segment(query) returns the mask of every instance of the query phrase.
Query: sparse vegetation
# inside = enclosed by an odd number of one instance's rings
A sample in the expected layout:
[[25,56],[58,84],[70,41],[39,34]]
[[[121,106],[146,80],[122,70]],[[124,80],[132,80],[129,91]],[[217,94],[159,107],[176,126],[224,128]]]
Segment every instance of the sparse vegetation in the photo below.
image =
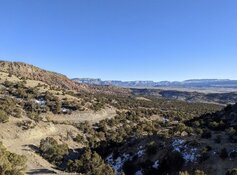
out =
[[0,174],[3,175],[24,175],[23,170],[24,172],[26,161],[27,160],[25,156],[21,156],[10,152],[6,150],[6,148],[0,142]]
[[[75,173],[94,175],[110,175],[115,174],[115,170],[111,167],[119,168],[120,174],[133,175],[138,172],[142,172],[143,175],[172,174],[189,175],[187,174],[204,175],[206,170],[204,164],[208,164],[214,158],[224,162],[230,158],[234,160],[237,158],[235,150],[229,145],[237,142],[237,114],[236,105],[229,105],[223,111],[221,106],[215,104],[195,103],[189,103],[182,101],[158,98],[151,96],[147,96],[140,98],[130,93],[126,90],[121,90],[111,87],[90,87],[94,91],[88,91],[78,90],[79,85],[69,82],[65,77],[61,78],[54,74],[58,80],[68,81],[65,85],[55,80],[44,80],[38,74],[26,75],[25,77],[20,73],[13,71],[10,76],[6,75],[7,81],[2,80],[2,86],[0,92],[0,122],[2,126],[8,125],[13,126],[20,132],[24,132],[25,136],[34,135],[38,135],[38,133],[33,133],[34,129],[42,129],[38,126],[44,126],[44,131],[50,128],[54,132],[58,129],[57,133],[67,127],[63,132],[54,137],[43,137],[41,131],[39,135],[40,145],[36,145],[39,149],[39,153],[41,156],[60,170]],[[80,111],[84,111],[98,114],[109,108],[117,110],[117,116],[101,120],[97,123],[89,122],[68,121],[66,117],[70,115],[80,117]],[[14,160],[9,160],[1,168],[5,172],[18,173],[22,173],[25,159],[14,154],[6,153],[12,156]],[[65,117],[63,121],[50,120],[56,116]],[[227,172],[228,175],[236,172],[234,168]],[[17,132],[15,135],[8,138],[20,137]],[[9,81],[19,76],[21,74],[17,81]],[[8,128],[4,128],[4,134],[8,132]],[[33,85],[29,84],[33,81],[37,81]],[[10,164],[14,162],[15,168]],[[53,74],[46,74],[51,77]],[[45,75],[45,71],[40,73]],[[126,93],[116,93],[119,91]],[[109,91],[113,88],[113,92]],[[196,170],[200,169],[205,171]]]
[[113,169],[109,166],[105,164],[101,157],[95,152],[93,152],[89,149],[85,149],[78,160],[72,161],[70,159],[67,165],[67,171],[71,172],[75,172],[84,174],[93,175],[113,175],[114,173]]
[[0,110],[0,123],[4,123],[8,121],[9,119],[9,118],[5,112],[6,111]]
[[69,149],[67,145],[65,144],[58,144],[56,140],[52,138],[47,138],[43,140],[41,140],[40,147],[40,151],[42,156],[49,161],[54,164],[59,166],[63,161],[65,157],[69,152]]
[[233,168],[235,169],[228,170],[226,174],[227,175],[237,175],[237,168]]

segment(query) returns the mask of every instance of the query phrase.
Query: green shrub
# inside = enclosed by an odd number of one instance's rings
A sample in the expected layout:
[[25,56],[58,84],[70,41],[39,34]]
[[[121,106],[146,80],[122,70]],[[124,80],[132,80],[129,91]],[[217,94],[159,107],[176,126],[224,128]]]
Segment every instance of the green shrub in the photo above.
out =
[[168,152],[164,159],[162,160],[160,165],[159,170],[161,173],[162,174],[172,174],[174,172],[179,172],[182,168],[185,162],[185,160],[184,160],[182,155],[181,154],[181,153],[174,151],[176,152]]
[[227,175],[237,175],[237,168],[233,168],[235,169],[228,170],[226,174]]
[[75,141],[79,143],[84,144],[85,142],[85,138],[79,134],[78,134],[74,140]]
[[210,131],[206,129],[204,130],[203,131],[203,132],[201,136],[203,138],[208,139],[212,137],[211,131]]
[[228,153],[226,149],[227,148],[223,148],[220,153],[220,156],[223,160],[224,159],[228,158]]
[[0,123],[4,123],[8,122],[9,118],[5,111],[1,110],[0,111]]
[[194,175],[206,175],[205,172],[204,172],[200,170],[196,170],[194,173]]
[[3,175],[22,175],[24,174],[23,171],[25,168],[26,162],[27,160],[25,156],[21,156],[10,152],[6,150],[6,148],[0,142],[0,174]]
[[221,135],[217,135],[215,139],[215,143],[216,143],[220,144],[222,139]]
[[41,140],[40,145],[40,147],[41,155],[51,163],[56,165],[60,165],[62,162],[65,156],[69,153],[69,149],[67,145],[65,144],[58,144],[56,140],[52,138],[48,137],[48,138]]
[[158,149],[158,148],[155,142],[151,142],[147,144],[146,147],[146,153],[149,155],[153,155],[157,153]]
[[79,159],[74,161],[69,161],[67,165],[67,170],[70,172],[75,172],[90,175],[114,175],[114,171],[113,170],[110,166],[106,165],[100,156],[95,152],[93,152],[89,149],[85,149]]
[[231,127],[226,130],[226,131],[229,136],[233,136],[236,132],[236,130],[232,127]]
[[[193,175],[206,175],[203,171],[199,170],[196,170]],[[182,172],[179,172],[179,175],[188,175],[190,174],[186,171]]]

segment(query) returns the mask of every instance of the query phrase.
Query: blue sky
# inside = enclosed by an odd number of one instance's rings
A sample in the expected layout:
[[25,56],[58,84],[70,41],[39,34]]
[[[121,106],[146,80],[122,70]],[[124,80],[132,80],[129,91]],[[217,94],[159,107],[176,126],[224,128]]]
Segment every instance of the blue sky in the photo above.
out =
[[50,70],[59,72],[71,77],[86,77],[121,80],[181,80],[197,78],[222,78],[237,79],[237,0],[232,0],[0,0],[0,59],[14,61],[23,61]]

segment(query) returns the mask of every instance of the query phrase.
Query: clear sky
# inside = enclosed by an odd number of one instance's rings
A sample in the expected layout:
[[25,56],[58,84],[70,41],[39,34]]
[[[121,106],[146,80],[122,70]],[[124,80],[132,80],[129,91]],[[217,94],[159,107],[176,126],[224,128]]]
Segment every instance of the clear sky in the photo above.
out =
[[63,73],[71,78],[78,77],[85,77],[121,80],[181,80],[197,78],[222,78],[237,79],[237,0],[0,0],[0,59],[14,61],[21,61],[33,64],[42,68]]

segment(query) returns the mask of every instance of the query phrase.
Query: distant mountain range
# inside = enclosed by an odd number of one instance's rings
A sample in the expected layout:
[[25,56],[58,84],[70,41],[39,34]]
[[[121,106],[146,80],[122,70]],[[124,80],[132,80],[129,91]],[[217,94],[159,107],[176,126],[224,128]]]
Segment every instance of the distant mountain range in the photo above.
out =
[[122,87],[131,87],[129,88],[141,87],[145,88],[152,87],[165,87],[192,88],[237,88],[237,80],[221,79],[195,79],[183,81],[173,81],[175,82],[167,81],[156,82],[152,81],[118,81],[114,80],[108,81],[104,81],[100,79],[86,78],[75,78],[71,80],[84,84],[97,85],[110,85]]

